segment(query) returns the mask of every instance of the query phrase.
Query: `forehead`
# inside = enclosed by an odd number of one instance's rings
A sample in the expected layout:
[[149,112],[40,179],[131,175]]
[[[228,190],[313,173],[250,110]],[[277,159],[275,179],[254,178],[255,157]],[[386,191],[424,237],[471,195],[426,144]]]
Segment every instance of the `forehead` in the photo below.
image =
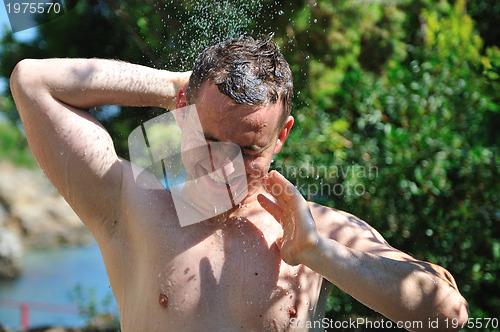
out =
[[228,97],[218,91],[216,86],[212,84],[205,84],[200,90],[196,103],[196,107],[204,132],[221,141],[229,141],[237,144],[243,146],[256,144],[260,145],[267,144],[276,134],[276,127],[278,123],[281,112],[280,104],[257,106],[252,106],[237,104]]

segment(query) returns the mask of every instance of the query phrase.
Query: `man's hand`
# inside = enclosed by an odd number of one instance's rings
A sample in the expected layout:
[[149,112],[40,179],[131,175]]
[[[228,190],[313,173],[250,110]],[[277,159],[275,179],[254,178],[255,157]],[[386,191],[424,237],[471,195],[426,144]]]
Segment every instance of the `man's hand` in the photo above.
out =
[[[283,226],[283,237],[281,241],[281,255],[283,260],[290,265],[302,264],[323,276],[335,285],[368,306],[396,322],[427,322],[431,319],[439,319],[441,327],[448,321],[463,322],[467,320],[467,304],[456,288],[451,275],[443,269],[426,262],[419,261],[389,246],[377,232],[361,221],[354,222],[347,220],[351,229],[356,230],[357,240],[352,248],[336,240],[342,240],[341,235],[335,240],[319,234],[308,204],[295,187],[276,171],[271,171],[263,181],[265,188],[277,199],[277,204],[262,195],[258,196],[259,203]],[[336,223],[340,228],[347,222],[342,220],[342,216],[331,210],[320,216],[316,214],[316,218],[323,218],[322,223]]]
[[293,265],[300,264],[307,260],[307,255],[312,254],[319,239],[319,235],[317,231],[315,222],[310,211],[307,201],[303,198],[299,191],[284,177],[276,171],[272,171],[263,179],[263,183],[268,191],[276,198],[278,205],[263,195],[258,195],[258,200],[262,207],[270,213],[281,225],[283,229],[283,236],[279,244],[282,259],[288,264]]

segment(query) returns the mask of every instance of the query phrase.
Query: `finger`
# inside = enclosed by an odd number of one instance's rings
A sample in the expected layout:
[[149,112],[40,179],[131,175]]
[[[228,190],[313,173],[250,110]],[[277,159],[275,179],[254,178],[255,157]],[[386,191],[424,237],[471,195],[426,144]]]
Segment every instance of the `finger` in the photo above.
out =
[[291,200],[297,199],[297,195],[301,197],[300,193],[298,191],[292,183],[288,181],[285,177],[278,172],[273,170],[264,178],[263,182],[267,190],[277,199],[279,204],[283,207]]
[[277,204],[272,201],[268,198],[261,194],[260,193],[257,197],[258,202],[260,203],[262,207],[276,219],[281,226],[283,230],[285,235],[292,236],[294,229],[294,225],[291,219],[284,216],[283,209]]
[[280,186],[284,189],[283,193],[287,198],[291,198],[296,194],[298,194],[298,191],[295,186],[280,173],[274,170],[269,173],[269,174],[268,178],[270,182],[274,184],[278,184]]
[[269,213],[281,224],[282,222],[283,209],[275,203],[265,196],[261,194],[257,195],[257,199],[261,206]]

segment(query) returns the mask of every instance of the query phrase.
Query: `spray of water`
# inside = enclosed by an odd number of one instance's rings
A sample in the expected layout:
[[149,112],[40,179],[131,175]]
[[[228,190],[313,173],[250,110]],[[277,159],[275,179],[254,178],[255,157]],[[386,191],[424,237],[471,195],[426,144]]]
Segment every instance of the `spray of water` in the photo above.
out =
[[[190,70],[192,67],[196,58],[201,51],[208,46],[216,42],[244,34],[254,35],[255,31],[255,18],[260,15],[262,8],[261,0],[252,1],[242,0],[203,1],[190,0],[177,3],[172,0],[170,3],[166,3],[162,9],[165,13],[164,17],[165,31],[162,38],[167,42],[165,46],[171,49],[176,49],[178,53],[166,66],[175,67],[179,70]],[[169,34],[168,24],[170,19],[175,19],[182,27],[176,35]]]

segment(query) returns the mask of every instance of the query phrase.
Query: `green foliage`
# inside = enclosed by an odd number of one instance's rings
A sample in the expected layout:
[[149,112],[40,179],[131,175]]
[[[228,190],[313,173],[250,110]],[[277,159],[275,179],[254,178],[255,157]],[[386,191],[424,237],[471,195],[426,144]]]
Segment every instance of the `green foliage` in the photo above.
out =
[[463,14],[465,5],[464,0],[458,0],[447,17],[440,17],[439,13],[435,11],[423,10],[422,14],[425,20],[425,37],[426,47],[429,52],[428,56],[435,58],[436,61],[450,61],[459,66],[465,63],[472,65],[477,66],[480,59],[480,54],[482,47],[482,40],[480,36],[473,32],[473,22],[470,16]]
[[468,14],[472,17],[479,32],[486,45],[491,46],[498,45],[500,38],[500,30],[493,27],[498,26],[498,20],[500,16],[500,3],[496,0],[482,0],[480,1],[467,1],[467,8]]
[[[497,311],[500,300],[495,296],[484,297],[499,288],[499,265],[497,255],[500,239],[499,180],[498,100],[499,92],[497,66],[498,48],[492,48],[482,55],[482,40],[474,30],[473,21],[463,11],[463,2],[459,1],[453,6],[440,5],[439,10],[430,7],[422,9],[422,43],[407,44],[404,50],[394,52],[408,36],[381,31],[374,37],[368,21],[380,28],[389,17],[393,19],[384,26],[388,31],[397,30],[408,23],[402,8],[365,8],[357,13],[365,26],[355,29],[344,23],[341,28],[351,32],[342,34],[343,38],[351,37],[344,51],[325,42],[323,49],[310,56],[307,74],[313,83],[307,91],[301,90],[296,111],[297,126],[286,144],[293,147],[277,159],[277,168],[286,169],[286,165],[298,164],[311,171],[295,176],[295,182],[304,194],[328,205],[349,211],[365,219],[378,229],[391,244],[419,258],[439,264],[451,271],[470,305],[471,317],[486,317]],[[353,300],[346,296],[342,302],[331,301],[331,316],[371,313],[358,305],[346,306]],[[369,54],[382,52],[387,59],[366,65],[362,49],[374,45],[380,49],[365,51]],[[322,38],[340,34],[332,21]],[[391,42],[379,43],[366,42],[364,38],[378,39],[385,35]],[[343,172],[318,172],[325,165]],[[338,14],[343,9],[351,8],[346,3],[335,7]],[[339,121],[347,121],[349,127],[333,125]],[[313,185],[319,181],[325,190],[319,191]],[[337,61],[325,65],[335,55]],[[334,289],[335,296],[343,296]],[[485,70],[490,80],[485,80]]]
[[90,288],[86,289],[80,285],[77,285],[69,295],[71,300],[77,307],[81,316],[85,319],[87,328],[98,328],[113,329],[120,330],[120,325],[118,316],[113,307],[114,300],[113,295],[109,292],[103,299],[98,299],[95,288]]
[[0,121],[0,160],[7,160],[16,165],[31,167],[35,166],[36,164],[32,154],[27,145],[26,139],[19,129],[9,123]]
[[[172,70],[188,69],[197,51],[213,40],[242,32],[258,33],[276,32],[274,36],[292,67],[295,85],[294,114],[296,123],[283,151],[277,156],[273,165],[295,183],[307,198],[350,212],[369,222],[394,246],[419,258],[442,265],[451,272],[470,306],[470,317],[498,317],[500,278],[499,146],[500,54],[494,12],[500,7],[493,1],[449,1],[444,0],[370,1],[343,0],[234,2],[231,7],[224,1],[210,6],[198,6],[196,1],[158,1],[150,5],[140,1],[114,1],[80,0],[73,13],[40,27],[39,37],[30,43],[18,43],[8,33],[2,38],[2,77],[8,77],[15,63],[23,57],[81,56],[115,58]],[[158,110],[127,108],[112,116],[103,116],[99,109],[95,112],[110,132],[120,154],[126,156],[126,140],[130,131],[143,121],[157,115]],[[337,319],[342,316],[373,316],[377,315],[335,287],[328,302],[328,316]],[[10,118],[15,119],[13,104],[7,102],[5,109]]]

